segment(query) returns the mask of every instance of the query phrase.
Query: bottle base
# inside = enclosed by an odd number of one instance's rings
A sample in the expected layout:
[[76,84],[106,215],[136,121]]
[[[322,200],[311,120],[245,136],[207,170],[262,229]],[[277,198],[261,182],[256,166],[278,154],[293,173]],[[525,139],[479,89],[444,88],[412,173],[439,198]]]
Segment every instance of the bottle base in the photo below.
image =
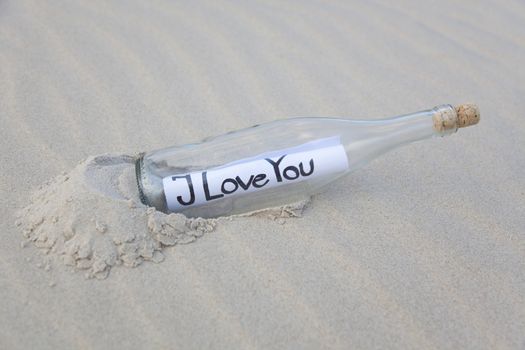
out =
[[149,206],[150,206],[144,193],[144,192],[141,173],[142,173],[143,161],[144,157],[144,153],[140,153],[142,154],[139,154],[135,162],[135,170],[137,186],[140,200],[144,205]]

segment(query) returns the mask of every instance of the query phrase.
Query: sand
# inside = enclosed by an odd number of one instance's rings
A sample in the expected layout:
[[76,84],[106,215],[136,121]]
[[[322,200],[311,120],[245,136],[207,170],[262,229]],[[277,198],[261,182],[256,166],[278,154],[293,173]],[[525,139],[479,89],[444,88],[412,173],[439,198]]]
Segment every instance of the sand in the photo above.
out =
[[85,277],[92,278],[105,279],[114,265],[122,265],[135,268],[145,260],[159,263],[164,260],[163,248],[180,244],[187,244],[193,242],[207,232],[213,231],[216,220],[190,219],[180,214],[167,215],[147,207],[140,202],[135,181],[134,158],[128,155],[102,155],[89,158],[81,163],[70,172],[65,173],[45,184],[32,198],[29,205],[19,212],[16,224],[21,227],[24,237],[28,240],[21,245],[31,242],[45,254],[49,256],[46,265],[51,266],[49,261],[60,262],[72,267],[75,271],[86,270]]
[[[289,349],[407,348],[523,349],[525,345],[525,141],[525,69],[525,8],[521,2],[406,2],[395,5],[385,2],[216,2],[176,4],[167,1],[66,3],[22,1],[0,2],[0,142],[2,146],[0,192],[4,204],[0,209],[0,348],[16,349],[97,348],[234,348]],[[103,187],[91,171],[107,171],[91,155],[130,154],[198,140],[235,129],[290,116],[337,116],[360,119],[387,117],[449,103],[455,105],[465,102],[478,103],[482,114],[481,123],[447,138],[430,140],[390,152],[313,198],[299,218],[281,218],[282,212],[226,219],[216,222],[201,221],[196,225],[180,216],[166,234],[175,245],[162,243],[166,218],[137,205],[125,182],[130,180],[125,156],[119,167],[105,173],[115,186]],[[67,250],[60,239],[69,227],[81,242]],[[89,214],[93,209],[106,211],[105,220]],[[39,201],[39,191],[48,191],[46,206]],[[66,203],[91,210],[67,210]],[[35,211],[16,219],[27,206]],[[87,258],[80,247],[92,247]],[[34,231],[21,233],[32,222]]]

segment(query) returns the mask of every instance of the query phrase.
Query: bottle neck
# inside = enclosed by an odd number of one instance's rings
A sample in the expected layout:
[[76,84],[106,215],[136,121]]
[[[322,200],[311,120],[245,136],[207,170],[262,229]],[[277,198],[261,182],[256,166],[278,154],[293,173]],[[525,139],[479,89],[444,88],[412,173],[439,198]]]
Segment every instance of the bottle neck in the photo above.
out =
[[449,105],[442,105],[429,110],[422,111],[389,119],[366,122],[361,126],[367,131],[361,133],[360,137],[351,137],[345,148],[347,152],[350,164],[356,167],[367,162],[372,159],[389,151],[403,145],[437,136],[446,136],[457,132],[457,124],[452,122],[456,120],[456,113],[453,107]]
[[387,138],[400,145],[436,136],[447,136],[456,132],[458,128],[456,121],[457,117],[454,108],[450,105],[441,105],[429,110],[422,111],[381,121],[377,123],[378,132],[382,134]]

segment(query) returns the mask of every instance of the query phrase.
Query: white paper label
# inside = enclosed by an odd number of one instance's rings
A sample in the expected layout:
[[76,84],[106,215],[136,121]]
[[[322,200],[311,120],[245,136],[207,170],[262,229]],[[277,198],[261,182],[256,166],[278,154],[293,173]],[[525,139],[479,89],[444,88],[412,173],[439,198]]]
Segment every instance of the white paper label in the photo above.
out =
[[344,149],[340,142],[339,137],[332,137],[309,142],[295,147],[261,154],[257,156],[243,159],[218,167],[196,172],[177,174],[163,178],[163,183],[168,209],[173,212],[178,212],[191,207],[210,203],[224,198],[272,188],[348,170],[348,160]]

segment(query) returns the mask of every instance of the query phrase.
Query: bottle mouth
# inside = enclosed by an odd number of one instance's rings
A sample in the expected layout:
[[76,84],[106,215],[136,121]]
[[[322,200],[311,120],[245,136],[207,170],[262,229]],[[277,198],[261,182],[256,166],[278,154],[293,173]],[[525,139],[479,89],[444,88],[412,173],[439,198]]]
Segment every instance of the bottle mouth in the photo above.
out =
[[144,153],[140,153],[135,162],[135,169],[136,179],[139,195],[139,197],[142,203],[147,206],[151,206],[150,205],[144,193],[142,178],[141,173],[142,175],[143,161],[144,157]]

